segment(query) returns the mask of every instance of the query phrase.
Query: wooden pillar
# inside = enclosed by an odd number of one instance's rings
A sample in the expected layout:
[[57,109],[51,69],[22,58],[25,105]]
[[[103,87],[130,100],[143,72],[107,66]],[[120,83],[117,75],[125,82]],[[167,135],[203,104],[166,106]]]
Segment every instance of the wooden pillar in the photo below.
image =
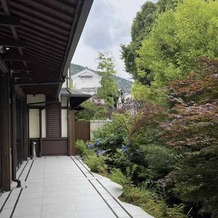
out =
[[70,109],[68,118],[69,120],[68,119],[69,127],[69,132],[68,130],[69,134],[68,136],[69,140],[69,154],[71,155],[75,155],[75,150],[76,152],[75,145],[75,113],[72,109],[71,111]]
[[28,133],[28,116],[27,101],[25,98],[23,101],[23,116],[24,114],[23,119],[24,119],[23,122],[24,127],[23,125],[24,132],[23,134],[24,140],[24,160],[27,160],[29,151]]
[[31,154],[30,153],[30,130],[29,121],[30,123],[29,118],[30,120],[29,116],[30,110],[28,104],[27,105],[27,136],[28,150],[28,156],[29,158]]
[[10,107],[9,98],[10,100],[9,91],[9,80],[8,76],[4,75],[2,79],[2,85],[1,83],[2,91],[1,96],[2,100],[1,105],[2,112],[1,113],[1,126],[2,156],[2,185],[3,191],[9,191],[11,187],[11,138],[11,133],[10,128],[11,130],[10,119]]

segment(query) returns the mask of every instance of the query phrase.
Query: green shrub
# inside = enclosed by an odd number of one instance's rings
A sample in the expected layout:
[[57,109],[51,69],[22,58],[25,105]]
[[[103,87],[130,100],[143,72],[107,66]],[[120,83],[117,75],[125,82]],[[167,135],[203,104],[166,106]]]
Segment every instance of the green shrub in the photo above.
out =
[[87,155],[84,159],[84,161],[88,166],[92,172],[100,173],[104,173],[106,171],[107,167],[105,163],[104,162],[104,158],[103,156],[99,157],[98,157],[94,151],[93,151],[88,154],[90,155]]
[[113,113],[113,120],[112,122],[105,125],[104,126],[104,127],[94,132],[94,140],[96,141],[100,140],[102,144],[98,145],[103,149],[111,149],[115,152],[117,148],[121,148],[122,144],[126,144],[128,143],[128,139],[129,133],[131,126],[131,122],[132,118],[131,118],[130,114],[126,113],[123,114]]
[[80,106],[84,107],[84,110],[82,110],[77,113],[76,114],[76,120],[92,120],[105,119],[107,118],[107,114],[108,112],[105,106],[99,105],[95,103],[90,101],[86,101]]
[[177,161],[177,153],[172,149],[167,148],[160,145],[151,144],[147,145],[139,145],[141,146],[133,145],[128,149],[129,161],[130,162],[132,166],[137,165],[137,167],[135,167],[134,172],[132,178],[133,182],[136,184],[147,181],[155,181],[166,176],[172,170],[175,165]]
[[76,143],[76,153],[82,156],[87,154],[87,151],[88,149],[84,141],[82,140],[77,140]]
[[126,202],[139,206],[143,209],[149,214],[155,217],[156,218],[185,218],[186,216],[182,213],[183,207],[180,205],[173,208],[168,208],[165,202],[154,193],[147,190],[141,189],[137,187],[131,186],[125,186],[123,190],[123,194],[120,197],[120,199]]
[[154,179],[162,177],[166,175],[170,172],[177,161],[177,157],[175,151],[172,150],[174,149],[170,149],[163,146],[155,145],[148,145],[142,147],[141,152],[143,153],[144,159],[147,163],[148,168],[152,173],[151,177],[153,176]]
[[130,186],[132,182],[131,183],[131,178],[126,176],[122,173],[120,169],[113,169],[111,172],[110,176],[109,176],[111,180],[119,184],[124,187],[126,186]]

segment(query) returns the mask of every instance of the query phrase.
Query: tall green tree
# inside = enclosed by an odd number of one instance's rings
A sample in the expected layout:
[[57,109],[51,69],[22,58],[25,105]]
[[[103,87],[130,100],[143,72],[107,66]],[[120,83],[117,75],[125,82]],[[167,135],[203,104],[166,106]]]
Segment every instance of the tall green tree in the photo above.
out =
[[[200,56],[204,56],[214,58],[218,56],[218,51],[217,47],[218,41],[217,35],[218,35],[218,1],[192,0],[185,0],[181,3],[179,3],[175,10],[169,10],[159,15],[149,35],[143,42],[141,47],[138,52],[139,56],[137,60],[137,76],[148,80],[156,87],[161,87],[167,84],[169,81],[180,78],[184,76],[184,72],[188,72],[196,68],[198,59]],[[148,69],[153,72],[153,76],[151,79],[145,70]]]
[[[154,22],[155,18],[156,4],[155,4],[151,2],[147,2],[142,6],[141,11],[138,12],[133,22],[131,29],[131,36],[132,40],[129,45],[121,45],[122,53],[122,58],[124,59],[126,71],[133,75],[133,78],[136,79],[137,77],[137,73],[135,61],[137,55],[136,51],[140,48],[142,40],[147,36],[151,29],[151,27]],[[143,82],[146,83],[146,81]]]
[[77,113],[76,114],[76,119],[79,120],[97,120],[106,119],[108,114],[108,112],[106,108],[103,105],[95,103],[90,101],[86,101],[81,105],[83,108],[83,110],[82,110]]
[[97,97],[98,95],[98,98],[104,99],[107,104],[111,106],[114,106],[116,99],[118,95],[118,86],[116,82],[112,76],[116,74],[115,67],[113,62],[113,58],[111,55],[103,53],[99,53],[98,62],[98,72],[102,77],[101,82],[100,80],[101,86],[98,90]]
[[[133,21],[133,23],[131,29],[131,37],[132,39],[129,45],[121,45],[122,53],[122,57],[125,63],[126,71],[132,74],[133,78],[143,84],[147,84],[150,85],[150,80],[146,77],[144,77],[138,76],[138,72],[137,70],[135,61],[138,56],[137,51],[138,50],[140,49],[142,42],[149,34],[156,19],[158,14],[175,7],[178,1],[179,0],[159,0],[156,4],[152,2],[147,2],[143,5],[142,5],[141,9],[137,14]],[[148,77],[152,77],[151,72],[149,69],[145,69],[146,72]]]

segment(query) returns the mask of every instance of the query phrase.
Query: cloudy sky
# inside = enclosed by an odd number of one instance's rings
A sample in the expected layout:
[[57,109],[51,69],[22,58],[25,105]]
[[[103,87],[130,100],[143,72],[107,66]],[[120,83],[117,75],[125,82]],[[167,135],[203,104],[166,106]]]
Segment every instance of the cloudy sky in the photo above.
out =
[[114,58],[115,62],[115,66],[117,71],[117,75],[123,77],[128,78],[132,77],[129,74],[125,73],[124,64],[120,57],[121,56],[120,49],[120,44],[127,44],[131,41],[130,32],[132,23],[134,18],[141,7],[147,0],[94,0],[94,2],[87,21],[75,53],[73,58],[72,63],[78,64],[96,70],[97,68],[97,61],[96,61],[99,52],[111,52]]

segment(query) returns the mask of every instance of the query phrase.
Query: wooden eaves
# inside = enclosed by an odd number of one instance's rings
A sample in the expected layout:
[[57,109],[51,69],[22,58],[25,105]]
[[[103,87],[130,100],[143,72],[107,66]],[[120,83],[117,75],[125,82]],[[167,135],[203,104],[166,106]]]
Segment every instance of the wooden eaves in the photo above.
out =
[[[8,73],[10,70],[16,74],[16,85],[20,85],[20,89],[26,94],[44,94],[53,98],[57,98],[62,85],[62,81],[66,74],[80,37],[93,2],[93,0],[54,0],[50,1],[44,0],[16,0],[0,0],[0,47],[2,51],[0,49],[0,73]],[[19,77],[19,73],[26,76]],[[47,84],[46,86],[42,84]]]

